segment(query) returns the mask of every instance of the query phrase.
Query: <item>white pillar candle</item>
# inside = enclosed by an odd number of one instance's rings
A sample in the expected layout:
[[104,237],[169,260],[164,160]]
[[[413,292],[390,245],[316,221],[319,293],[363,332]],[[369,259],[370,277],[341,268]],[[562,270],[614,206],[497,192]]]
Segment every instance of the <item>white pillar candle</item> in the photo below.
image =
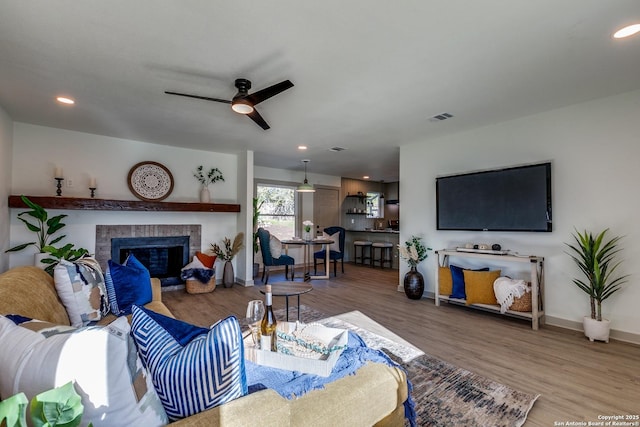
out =
[[96,182],[96,178],[95,177],[91,177],[90,179],[89,188],[97,188]]
[[59,167],[56,167],[55,170],[55,178],[63,178],[63,169]]

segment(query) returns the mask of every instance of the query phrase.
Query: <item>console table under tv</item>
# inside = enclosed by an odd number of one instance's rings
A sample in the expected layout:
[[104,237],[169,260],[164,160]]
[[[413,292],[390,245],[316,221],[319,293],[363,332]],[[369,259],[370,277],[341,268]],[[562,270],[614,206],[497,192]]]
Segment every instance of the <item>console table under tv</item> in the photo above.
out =
[[[434,252],[437,256],[438,265],[448,265],[449,257],[484,259],[489,260],[492,264],[509,263],[529,263],[530,282],[531,286],[532,308],[532,312],[522,312],[507,310],[505,315],[521,318],[529,319],[531,321],[532,329],[537,330],[540,325],[544,325],[544,258],[537,256],[526,256],[520,255],[467,252],[443,249]],[[439,306],[441,301],[462,305],[466,305],[466,301],[439,294],[439,268],[436,268],[435,295],[435,305]],[[467,306],[492,312],[500,313],[500,306],[488,304],[472,304]]]

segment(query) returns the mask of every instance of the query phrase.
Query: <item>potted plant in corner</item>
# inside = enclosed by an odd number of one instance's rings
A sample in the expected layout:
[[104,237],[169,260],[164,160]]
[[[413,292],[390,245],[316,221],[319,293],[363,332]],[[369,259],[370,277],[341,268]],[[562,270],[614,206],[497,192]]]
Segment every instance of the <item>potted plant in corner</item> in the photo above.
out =
[[200,202],[205,203],[209,203],[211,199],[210,194],[208,187],[210,183],[211,184],[220,181],[225,181],[222,172],[217,168],[213,168],[205,173],[201,164],[192,175],[201,183],[202,187],[200,191]]
[[410,271],[405,274],[404,281],[404,287],[405,293],[409,299],[419,299],[422,297],[424,290],[424,279],[421,273],[417,269],[417,265],[428,256],[427,251],[432,249],[426,247],[422,242],[422,237],[413,236],[402,245],[400,243],[398,246],[400,257],[406,260],[410,267]]
[[[22,221],[28,229],[36,234],[37,241],[24,243],[6,250],[6,252],[15,252],[20,251],[30,246],[35,246],[38,251],[35,255],[34,265],[44,268],[40,261],[47,256],[45,247],[56,243],[63,239],[67,235],[62,235],[54,238],[53,235],[67,225],[60,221],[68,215],[62,214],[50,218],[47,211],[41,206],[29,200],[26,196],[22,195],[21,198],[24,204],[32,210],[21,212],[17,215],[18,219]],[[35,222],[28,221],[24,216],[33,218]]]
[[621,250],[618,245],[621,237],[617,236],[605,241],[605,236],[608,228],[594,236],[591,232],[585,231],[581,233],[577,231],[572,235],[576,244],[565,243],[573,251],[569,254],[586,278],[582,279],[573,279],[573,283],[589,296],[591,311],[591,315],[583,317],[583,326],[585,335],[592,341],[597,340],[609,342],[610,320],[602,318],[602,302],[618,291],[627,280],[628,274],[614,278],[613,274],[622,261],[616,261],[616,256]]

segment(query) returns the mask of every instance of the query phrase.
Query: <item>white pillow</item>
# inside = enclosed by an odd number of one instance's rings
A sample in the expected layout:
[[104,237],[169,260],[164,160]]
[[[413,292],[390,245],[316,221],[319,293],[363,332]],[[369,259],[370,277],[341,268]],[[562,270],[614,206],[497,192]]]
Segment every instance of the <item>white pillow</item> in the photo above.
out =
[[181,270],[194,269],[206,269],[205,265],[201,262],[199,258],[198,258],[194,255],[192,262],[191,262],[184,266]]
[[336,252],[340,252],[340,248],[339,243],[340,232],[339,231],[331,235],[330,235],[323,231],[323,238],[327,239],[331,239],[335,242],[329,245],[329,249]]
[[72,327],[82,327],[99,320],[109,312],[109,307],[103,273],[98,263],[95,259],[88,257],[72,262],[62,259],[54,269],[54,283],[58,295],[66,309]]
[[17,325],[5,316],[0,317],[0,396],[8,397],[21,391],[25,393],[29,400],[35,395],[72,381],[84,404],[83,426],[91,422],[95,427],[120,425],[143,426],[163,426],[168,423],[168,419],[148,373],[142,364],[130,334],[130,327],[126,317],[120,317],[106,327],[89,327],[47,336]]
[[282,253],[282,244],[280,240],[272,234],[270,237],[269,245],[272,258],[277,259],[281,257]]

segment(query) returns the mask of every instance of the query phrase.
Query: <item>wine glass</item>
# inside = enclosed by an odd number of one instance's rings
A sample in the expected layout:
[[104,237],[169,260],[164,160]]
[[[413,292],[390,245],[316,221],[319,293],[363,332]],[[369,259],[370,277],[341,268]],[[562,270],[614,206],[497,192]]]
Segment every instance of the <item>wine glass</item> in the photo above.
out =
[[253,300],[248,302],[247,308],[246,317],[248,325],[250,329],[253,342],[255,348],[259,348],[259,344],[260,340],[259,338],[260,322],[264,316],[265,310],[264,304],[262,300]]

